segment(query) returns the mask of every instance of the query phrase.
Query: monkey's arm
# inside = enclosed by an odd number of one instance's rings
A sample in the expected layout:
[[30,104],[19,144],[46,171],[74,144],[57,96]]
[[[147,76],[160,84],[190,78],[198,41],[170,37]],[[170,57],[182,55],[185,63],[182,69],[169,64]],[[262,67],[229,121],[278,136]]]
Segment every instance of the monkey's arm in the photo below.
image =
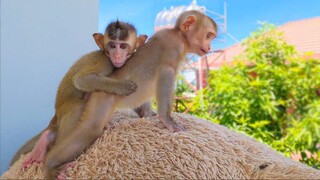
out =
[[174,121],[171,116],[171,111],[172,107],[173,97],[175,78],[175,70],[170,66],[165,66],[160,68],[158,81],[157,82],[157,93],[158,111],[159,117],[162,123],[167,127],[170,132],[175,132],[184,131],[185,129]]
[[73,78],[73,82],[75,86],[78,90],[86,92],[101,91],[118,95],[128,95],[136,91],[137,86],[134,82],[129,80],[123,81],[107,77],[102,77],[95,74],[89,74],[85,75],[77,75]]

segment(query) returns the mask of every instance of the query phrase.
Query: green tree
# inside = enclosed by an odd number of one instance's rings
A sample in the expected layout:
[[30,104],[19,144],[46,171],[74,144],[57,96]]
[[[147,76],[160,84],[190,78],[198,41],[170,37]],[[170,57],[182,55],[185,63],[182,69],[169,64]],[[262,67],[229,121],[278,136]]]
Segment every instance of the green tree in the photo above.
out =
[[320,167],[320,152],[319,154],[320,127],[320,61],[312,58],[303,58],[297,54],[294,47],[288,44],[283,40],[281,32],[277,32],[273,25],[265,24],[255,32],[247,39],[243,43],[246,47],[245,51],[237,57],[233,67],[227,66],[223,66],[218,70],[210,71],[208,82],[208,86],[194,98],[190,113],[226,126],[237,131],[243,132],[272,147],[288,156],[294,153],[299,153],[302,157],[301,161],[319,169]]

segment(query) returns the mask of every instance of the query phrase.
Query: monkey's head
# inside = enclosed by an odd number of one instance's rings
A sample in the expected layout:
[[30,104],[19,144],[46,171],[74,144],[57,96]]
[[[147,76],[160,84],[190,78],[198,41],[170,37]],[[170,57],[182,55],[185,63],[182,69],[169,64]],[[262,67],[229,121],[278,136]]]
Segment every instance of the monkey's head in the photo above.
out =
[[186,40],[189,47],[189,53],[195,53],[201,56],[210,52],[211,46],[211,42],[215,37],[216,39],[217,31],[217,24],[209,17],[202,13],[201,12],[192,10],[193,11],[186,11],[179,16],[177,20],[174,28],[180,30],[182,34],[182,35]]
[[138,37],[137,36],[136,30],[133,25],[126,23],[118,21],[110,23],[107,27],[104,35],[97,33],[93,34],[95,40],[100,49],[104,51],[104,52],[110,59],[113,65],[118,68],[122,67],[125,63],[132,55],[135,49],[144,43],[147,38],[146,34]]

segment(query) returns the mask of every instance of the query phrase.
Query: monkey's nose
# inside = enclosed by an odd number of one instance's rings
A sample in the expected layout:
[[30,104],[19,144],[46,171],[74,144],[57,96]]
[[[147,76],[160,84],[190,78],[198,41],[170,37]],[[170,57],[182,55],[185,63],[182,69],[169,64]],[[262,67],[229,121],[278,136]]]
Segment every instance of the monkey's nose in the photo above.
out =
[[121,55],[116,55],[113,57],[117,60],[119,60],[121,57]]

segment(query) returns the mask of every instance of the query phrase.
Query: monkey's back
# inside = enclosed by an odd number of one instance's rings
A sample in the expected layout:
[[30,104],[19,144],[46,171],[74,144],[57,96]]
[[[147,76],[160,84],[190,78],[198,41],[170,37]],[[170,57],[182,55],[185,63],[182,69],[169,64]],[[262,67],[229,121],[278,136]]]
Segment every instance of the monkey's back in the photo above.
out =
[[85,74],[94,72],[96,74],[102,76],[106,76],[112,72],[114,67],[108,58],[100,51],[94,51],[83,56],[77,61],[72,65],[60,83],[57,93],[56,98],[55,106],[56,110],[56,114],[58,118],[62,116],[69,111],[70,107],[76,103],[84,103],[83,97],[85,92],[78,90],[75,86],[73,81],[75,76],[80,74],[81,75],[85,75]]
[[[136,52],[126,64],[121,68],[114,71],[109,77],[124,80],[131,80],[137,84],[137,90],[133,93],[128,96],[117,96],[117,108],[127,108],[136,107],[140,105],[150,98],[155,96],[157,89],[157,84],[159,73],[159,66],[166,66],[169,64],[175,64],[172,66],[178,66],[179,62],[176,60],[186,55],[182,52],[181,41],[177,38],[174,30],[171,29],[158,32],[148,40],[145,44],[138,48]],[[167,59],[163,54],[170,54],[171,57],[173,53],[178,54],[171,59]],[[169,38],[173,42],[168,46],[167,44]],[[165,88],[164,86],[159,88]]]

